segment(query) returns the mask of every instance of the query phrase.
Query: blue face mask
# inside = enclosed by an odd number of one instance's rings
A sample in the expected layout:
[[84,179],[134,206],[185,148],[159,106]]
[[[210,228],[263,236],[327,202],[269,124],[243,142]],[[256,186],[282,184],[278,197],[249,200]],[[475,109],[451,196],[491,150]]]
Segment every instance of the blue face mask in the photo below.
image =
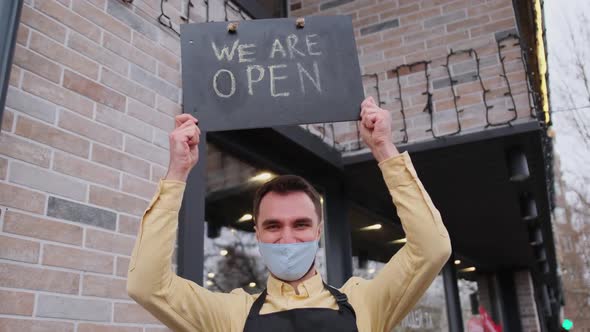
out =
[[316,253],[318,249],[318,240],[313,240],[315,241],[284,244],[266,243],[258,242],[259,250],[265,264],[272,274],[281,280],[290,281],[298,280],[308,272],[314,261]]

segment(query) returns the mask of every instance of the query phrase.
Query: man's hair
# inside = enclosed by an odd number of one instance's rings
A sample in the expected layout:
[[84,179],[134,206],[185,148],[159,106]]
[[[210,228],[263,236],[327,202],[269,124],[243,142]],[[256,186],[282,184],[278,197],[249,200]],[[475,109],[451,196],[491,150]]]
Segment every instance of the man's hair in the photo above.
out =
[[281,175],[267,182],[257,189],[254,197],[253,210],[255,224],[257,221],[259,212],[260,204],[265,195],[271,192],[273,192],[284,195],[289,193],[298,192],[303,192],[310,198],[313,203],[320,222],[322,217],[322,208],[320,195],[310,183],[300,176],[292,175]]

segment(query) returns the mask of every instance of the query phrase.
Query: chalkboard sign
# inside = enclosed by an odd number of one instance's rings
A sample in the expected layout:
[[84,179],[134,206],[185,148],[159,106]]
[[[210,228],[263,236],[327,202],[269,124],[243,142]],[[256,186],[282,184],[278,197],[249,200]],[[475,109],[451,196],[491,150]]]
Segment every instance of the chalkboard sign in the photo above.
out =
[[234,32],[228,31],[228,22],[218,22],[187,24],[181,26],[182,71],[184,112],[193,114],[199,119],[200,127],[207,131],[213,131],[352,120],[358,119],[363,95],[362,83],[351,19],[347,16],[315,16],[306,18],[303,26],[298,28],[295,18],[289,18],[240,21]]

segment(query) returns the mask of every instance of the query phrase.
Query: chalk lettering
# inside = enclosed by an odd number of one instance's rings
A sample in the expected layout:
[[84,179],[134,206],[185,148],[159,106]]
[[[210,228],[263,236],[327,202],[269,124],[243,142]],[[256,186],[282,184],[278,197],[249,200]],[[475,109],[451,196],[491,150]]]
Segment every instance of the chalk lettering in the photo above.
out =
[[223,49],[220,52],[219,50],[213,41],[212,42],[212,47],[216,56],[219,61],[222,61],[225,57],[228,61],[232,60],[236,49],[239,43],[239,40],[236,40],[233,45],[231,49],[231,51],[229,51],[227,45],[224,45]]
[[275,40],[273,43],[273,44],[270,56],[271,59],[275,57],[274,56],[276,52],[280,52],[283,58],[287,57],[286,56],[286,53],[279,39],[275,39]]
[[311,35],[306,35],[306,43],[309,56],[310,55],[320,55],[322,54],[321,51],[313,52],[312,50],[312,46],[317,44],[319,43],[310,41],[311,38],[319,36],[317,34],[313,34]]
[[313,66],[313,70],[315,75],[315,79],[311,76],[309,72],[299,63],[297,63],[297,65],[300,81],[301,86],[301,90],[305,95],[305,86],[303,76],[303,74],[305,74],[309,80],[310,80],[317,90],[317,91],[321,93],[320,77],[319,72],[318,65],[316,61],[314,61]]
[[[219,69],[214,76],[213,81],[213,86],[214,90],[218,96],[224,98],[228,98],[232,96],[235,92],[236,87],[235,78],[232,72],[226,69]],[[230,81],[230,89],[229,93],[225,94],[220,91],[219,92],[218,83],[218,79],[219,75],[224,72],[229,75]]]
[[254,58],[245,58],[245,56],[255,54],[255,52],[250,52],[245,49],[250,48],[257,47],[253,44],[240,44],[238,47],[238,58],[240,63],[245,62],[251,62],[255,60]]
[[[247,68],[248,91],[249,95],[253,95],[253,83],[255,83],[259,82],[263,79],[265,71],[263,66],[257,65],[249,65]],[[258,78],[254,80],[252,78],[252,70],[255,70],[254,69],[258,70]]]
[[295,46],[298,40],[298,38],[296,35],[292,34],[287,37],[287,44],[291,60],[292,59],[294,58],[294,53],[297,53],[302,56],[304,56],[306,55],[294,47]]
[[275,76],[274,69],[284,68],[288,67],[284,64],[280,65],[273,65],[269,66],[270,86],[270,88],[271,96],[275,97],[279,97],[284,96],[284,97],[289,96],[290,92],[285,92],[277,93],[275,90],[275,80],[283,80],[287,78],[287,76]]

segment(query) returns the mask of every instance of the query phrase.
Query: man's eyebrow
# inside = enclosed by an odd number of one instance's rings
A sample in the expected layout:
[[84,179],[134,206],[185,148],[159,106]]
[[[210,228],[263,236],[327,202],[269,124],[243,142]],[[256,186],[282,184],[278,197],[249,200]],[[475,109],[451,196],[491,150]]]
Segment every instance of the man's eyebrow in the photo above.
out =
[[311,218],[305,217],[303,218],[299,218],[295,220],[295,223],[313,223],[313,220]]
[[266,219],[261,222],[261,226],[266,226],[270,224],[273,224],[280,223],[279,220],[275,219]]

